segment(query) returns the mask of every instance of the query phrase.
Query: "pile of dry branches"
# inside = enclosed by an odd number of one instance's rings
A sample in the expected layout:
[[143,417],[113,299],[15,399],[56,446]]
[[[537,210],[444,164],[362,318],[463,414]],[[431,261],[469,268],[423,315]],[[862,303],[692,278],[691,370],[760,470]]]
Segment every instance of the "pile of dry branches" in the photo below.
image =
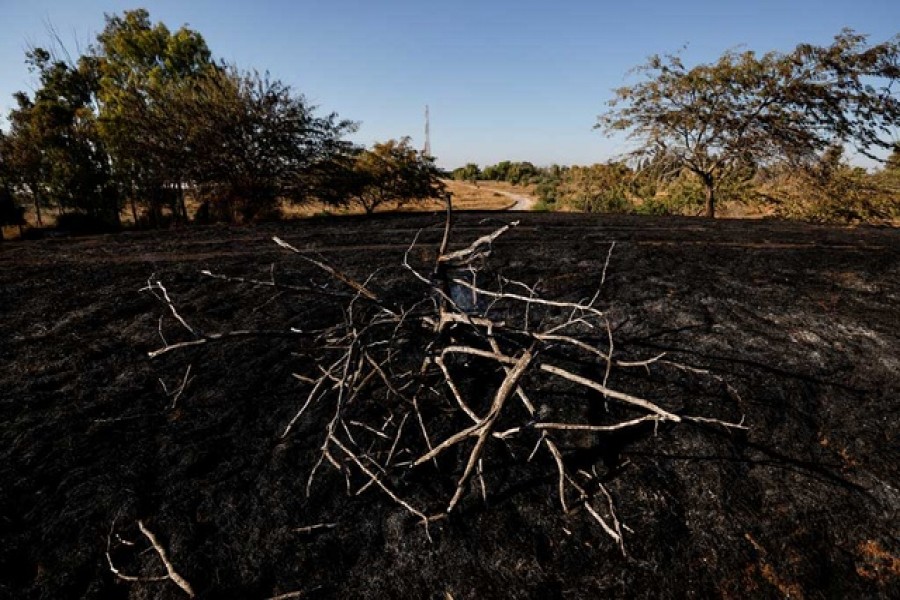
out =
[[[602,444],[604,434],[668,423],[701,422],[743,430],[744,424],[686,415],[609,385],[611,373],[619,369],[648,369],[655,364],[683,368],[659,355],[636,361],[618,360],[608,317],[597,304],[615,244],[611,244],[595,296],[581,301],[543,298],[534,287],[489,271],[486,263],[496,240],[518,224],[509,223],[455,251],[448,251],[452,216],[449,208],[442,242],[433,265],[418,268],[409,262],[418,234],[403,258],[403,267],[422,292],[417,301],[400,307],[378,292],[377,273],[360,281],[274,237],[276,243],[324,272],[347,292],[342,321],[315,331],[292,330],[300,339],[302,369],[294,375],[304,388],[298,408],[286,419],[280,436],[290,436],[298,427],[319,432],[321,449],[308,478],[307,493],[328,465],[342,474],[351,495],[376,488],[426,525],[451,513],[472,494],[490,495],[491,473],[511,462],[540,464],[555,470],[557,500],[564,513],[581,511],[593,519],[624,553],[623,523],[618,518],[614,500],[596,472],[577,468],[566,456],[572,438],[588,436]],[[199,334],[179,313],[161,282],[150,280],[149,287],[192,338],[157,349],[151,357],[182,348],[261,332],[238,331],[213,335]],[[588,419],[582,407],[558,405],[560,396],[601,405]],[[205,271],[206,276],[245,283],[249,281]],[[275,285],[274,280],[248,283]],[[316,293],[311,287],[295,291]]]

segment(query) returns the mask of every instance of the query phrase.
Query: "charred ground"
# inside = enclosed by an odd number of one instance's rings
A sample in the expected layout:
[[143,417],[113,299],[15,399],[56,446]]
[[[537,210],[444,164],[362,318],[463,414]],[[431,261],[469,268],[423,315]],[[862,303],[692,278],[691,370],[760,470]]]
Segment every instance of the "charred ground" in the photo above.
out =
[[[486,466],[487,502],[472,491],[450,518],[431,525],[429,542],[421,525],[376,489],[348,497],[343,476],[324,472],[307,498],[306,481],[321,441],[313,412],[283,441],[279,434],[300,403],[291,337],[272,336],[206,345],[150,360],[146,354],[160,345],[158,326],[166,308],[141,289],[152,274],[165,283],[181,313],[206,330],[312,328],[341,315],[333,299],[213,280],[199,275],[203,269],[238,276],[333,284],[270,241],[275,234],[305,251],[316,251],[357,278],[385,266],[379,290],[401,304],[416,288],[397,266],[417,230],[427,228],[411,258],[427,265],[440,239],[440,215],[412,215],[306,221],[301,223],[8,243],[0,246],[0,312],[0,595],[12,597],[185,598],[173,582],[125,583],[111,572],[105,556],[110,533],[140,544],[139,518],[156,534],[175,566],[202,598],[261,597],[302,590],[304,597],[587,598],[609,596],[676,597],[892,597],[900,586],[900,446],[900,333],[900,232],[886,229],[836,229],[784,223],[524,214],[520,226],[496,242],[491,268],[540,287],[547,296],[579,300],[595,293],[610,244],[616,242],[599,305],[610,314],[618,351],[629,357],[667,356],[699,371],[633,371],[614,382],[670,408],[725,418],[746,417],[748,434],[685,425],[571,442],[566,459],[602,472],[626,526],[627,559],[590,520],[562,515],[554,499],[553,463],[539,454],[532,464],[498,458]],[[453,239],[459,246],[495,228],[502,214],[460,214]],[[136,554],[117,544],[112,556],[126,573],[155,576],[163,569],[152,553]],[[189,364],[192,378],[174,409],[160,382],[176,388]],[[417,486],[446,486],[442,478],[415,474]],[[298,529],[321,522],[335,525],[309,532]],[[177,338],[177,329],[166,323],[162,333]]]

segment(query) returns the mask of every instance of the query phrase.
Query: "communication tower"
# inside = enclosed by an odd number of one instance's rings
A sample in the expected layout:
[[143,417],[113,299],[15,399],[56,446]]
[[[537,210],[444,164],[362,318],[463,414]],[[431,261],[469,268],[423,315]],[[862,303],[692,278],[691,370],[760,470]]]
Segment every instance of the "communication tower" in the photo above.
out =
[[430,129],[429,105],[425,105],[425,140],[424,147],[422,151],[423,155],[427,156],[431,156]]

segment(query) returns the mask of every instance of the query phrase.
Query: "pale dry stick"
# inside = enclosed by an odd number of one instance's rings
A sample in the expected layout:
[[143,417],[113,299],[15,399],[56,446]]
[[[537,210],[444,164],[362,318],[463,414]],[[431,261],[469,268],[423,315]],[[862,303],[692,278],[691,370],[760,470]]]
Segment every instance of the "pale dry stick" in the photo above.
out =
[[[409,263],[408,258],[410,253],[415,246],[423,230],[421,229],[416,232],[410,245],[409,245],[404,253],[401,265],[408,270],[418,279],[429,286],[433,286],[433,281],[424,276],[413,268]],[[446,297],[441,290],[438,290],[441,294]]]
[[300,418],[313,401],[320,387],[337,366],[342,362],[343,357],[341,357],[331,365],[327,371],[320,377],[316,381],[315,385],[308,395],[306,400],[299,410],[285,428],[280,437],[283,439],[288,435],[294,425]]
[[209,270],[201,270],[200,274],[210,278],[231,283],[237,283],[256,286],[269,287],[280,290],[287,291],[319,294],[344,298],[351,298],[352,296],[348,294],[334,291],[318,286],[313,286],[309,287],[275,282],[274,277],[270,280],[263,280],[253,279],[236,276],[230,276],[212,272]]
[[391,437],[369,425],[365,423],[355,420],[351,420],[347,423],[366,430],[375,435],[384,439],[390,440]]
[[400,497],[381,481],[377,474],[373,472],[348,448],[336,437],[331,436],[330,439],[349,459],[381,489],[393,500],[409,512],[418,517],[424,522],[428,523],[429,519],[422,511],[417,509]]
[[448,354],[456,353],[477,356],[494,360],[502,364],[513,365],[518,362],[516,358],[502,354],[476,348],[470,346],[456,345],[450,345],[441,350],[442,357]]
[[307,593],[303,591],[296,591],[281,594],[274,596],[268,597],[264,600],[293,600],[299,598],[301,598]]
[[594,381],[548,363],[544,363],[539,366],[540,370],[545,371],[586,387],[596,390],[605,396],[611,398],[618,400],[624,403],[639,407],[657,414],[664,420],[678,422],[682,421],[681,417],[662,408],[653,403],[638,397],[608,388]]
[[561,506],[564,513],[568,513],[568,507],[566,499],[565,486],[567,478],[567,474],[562,454],[554,442],[550,440],[547,432],[542,432],[541,439],[551,454],[556,464],[558,472],[558,493]]
[[[602,288],[605,283],[607,275],[607,271],[609,266],[613,251],[616,245],[615,240],[610,244],[601,274],[601,280],[594,294],[588,303],[592,308],[599,299]],[[570,318],[571,319],[574,315],[574,311],[570,317]]]
[[171,397],[174,393],[174,397],[170,408],[174,409],[178,401],[188,385],[193,379],[189,377],[192,368],[192,364],[189,364],[182,379],[180,386],[170,394],[161,378],[160,382],[163,386],[166,395]]
[[649,365],[657,362],[667,355],[666,351],[648,359],[637,361],[627,361],[615,360],[615,366],[624,368],[643,367],[649,369]]
[[337,523],[320,523],[296,528],[293,529],[294,532],[306,534],[325,529],[332,529],[337,527]]
[[483,474],[483,459],[479,458],[477,465],[477,478],[478,478],[483,500],[485,503],[487,500],[487,491],[485,482]]
[[458,405],[475,423],[480,423],[481,419],[477,415],[468,405],[464,400],[450,373],[442,356],[435,356],[434,361],[443,372],[445,381]]
[[169,295],[167,290],[159,279],[152,283],[153,276],[151,276],[147,283],[148,285],[140,290],[138,291],[149,291],[155,295],[154,289],[158,289],[162,294],[162,298],[161,298],[168,307],[174,318],[186,329],[193,335],[198,336],[197,332],[180,315],[175,307]]
[[469,437],[477,435],[483,425],[483,420],[454,434],[436,446],[430,448],[428,452],[411,463],[411,467],[418,466],[430,460],[434,459],[445,450],[462,441]]
[[[311,491],[311,487],[314,481],[318,469],[326,457],[340,472],[341,467],[330,454],[328,450],[328,445],[334,434],[335,429],[343,408],[342,404],[344,392],[349,372],[349,366],[352,358],[353,348],[352,344],[338,361],[343,361],[343,371],[342,376],[338,385],[338,397],[335,406],[335,413],[331,420],[327,425],[326,430],[326,437],[320,449],[321,455],[313,467],[308,478],[306,488],[306,494],[309,498]],[[349,479],[348,481],[348,491],[349,489]]]
[[717,419],[697,416],[686,416],[682,418],[687,421],[699,423],[715,424],[732,429],[749,430],[748,426],[744,425],[744,417],[742,416],[741,421],[737,423],[725,421]]
[[341,272],[327,264],[309,257],[293,246],[276,236],[272,238],[275,243],[284,248],[296,254],[302,259],[318,267],[328,273],[335,278],[352,288],[362,296],[378,304],[383,308],[385,308],[380,298],[374,293],[369,290],[363,285]]
[[195,346],[203,345],[212,342],[251,337],[261,337],[284,336],[295,337],[303,331],[265,330],[235,330],[229,332],[208,334],[197,339],[167,345],[162,348],[147,353],[149,358],[155,358],[159,356],[173,351]]
[[[599,490],[603,493],[607,501],[609,514],[613,521],[614,527],[618,535],[620,542],[620,549],[624,555],[625,554],[624,541],[624,537],[622,533],[622,525],[619,520],[613,499],[611,495],[602,483],[598,483]],[[632,531],[629,527],[625,526],[628,531]]]
[[438,259],[438,263],[462,264],[466,264],[480,257],[486,256],[490,251],[490,247],[493,242],[511,228],[518,226],[519,221],[514,221],[503,226],[491,233],[477,239],[466,248],[447,254],[442,254]]
[[574,317],[578,310],[573,310],[568,319],[560,324],[544,331],[543,334],[553,334],[564,329],[577,325],[581,325],[589,329],[595,329],[594,325],[588,321],[580,317]]
[[606,367],[602,383],[603,387],[607,387],[613,363],[614,341],[611,326],[608,319],[604,318],[606,329],[608,336],[608,351],[606,357]]
[[744,402],[737,390],[722,377],[714,373],[707,369],[685,365],[671,361],[663,360],[660,364],[666,364],[683,371],[709,376],[725,385],[727,390],[731,396],[739,402]]
[[469,288],[477,293],[488,297],[515,300],[525,303],[536,304],[558,308],[567,308],[590,313],[600,318],[604,318],[604,313],[590,306],[578,303],[550,300],[539,298],[530,298],[521,294],[496,292],[482,288],[460,279],[455,278],[451,281],[458,285]]
[[[562,457],[562,455],[554,441],[549,436],[547,431],[541,431],[541,437],[528,457],[527,462],[531,461],[542,443],[547,447],[553,457],[557,467],[558,473],[558,493],[562,509],[565,514],[568,510],[565,493],[565,484],[567,477],[565,466]],[[528,397],[522,387],[517,385],[515,390],[517,395],[531,418],[535,417],[536,409],[533,403]],[[502,354],[499,345],[493,335],[490,335],[489,339],[492,348],[497,355]],[[504,365],[504,370],[508,375],[510,367]],[[502,439],[502,434],[495,433],[494,436]]]
[[[547,430],[570,431],[599,432],[608,432],[615,431],[637,426],[649,422],[657,422],[662,419],[659,415],[647,415],[633,419],[609,425],[597,425],[570,423],[552,422],[538,422],[522,426],[511,428],[495,434],[495,436],[501,439],[515,435],[525,430],[532,429],[542,431]],[[682,417],[687,420],[691,417]]]
[[506,401],[517,385],[521,377],[525,372],[534,356],[533,349],[526,349],[506,376],[498,389],[489,412],[480,425],[481,430],[463,473],[458,482],[456,490],[445,512],[450,513],[461,498],[469,478],[478,460],[481,456],[484,447],[492,432],[493,426],[499,416]]
[[593,507],[587,500],[582,504],[592,517],[599,523],[601,527],[609,536],[613,538],[622,551],[624,552],[622,536],[606,522],[606,521]]
[[390,355],[380,364],[376,361],[366,352],[364,352],[365,359],[369,362],[380,377],[388,390],[396,396],[400,398],[403,398],[402,394],[395,389],[392,383],[383,370],[383,365],[391,361],[391,357]]
[[392,444],[390,448],[386,459],[385,460],[385,467],[389,467],[395,452],[400,439],[403,428],[408,417],[410,413],[406,412],[397,428],[397,432],[395,436]]
[[[116,521],[114,520],[111,526],[107,539],[107,545],[105,554],[110,570],[115,576],[124,581],[133,582],[154,582],[169,580],[169,575],[152,576],[135,576],[126,574],[117,569],[111,557],[111,542],[114,531]],[[128,546],[135,546],[134,542],[124,540],[116,533],[116,538]]]
[[[527,462],[531,461],[542,443],[547,447],[555,461],[558,472],[558,491],[561,507],[564,513],[568,511],[565,490],[565,484],[568,477],[566,471],[561,452],[555,443],[549,436],[547,431],[541,431],[541,436],[528,458]],[[515,390],[518,397],[519,397],[530,417],[534,418],[537,410],[521,386],[517,385]],[[491,346],[495,353],[499,355],[502,354],[499,345],[492,334],[489,338]],[[510,367],[504,365],[504,370],[508,375]],[[495,433],[494,436],[502,439],[502,433]],[[578,486],[574,486],[584,495],[584,491]]]
[[601,359],[608,360],[608,353],[601,352],[599,349],[573,337],[559,334],[533,333],[532,338],[545,342],[551,342],[555,341],[564,343],[578,348],[596,356]]
[[149,541],[157,553],[167,572],[167,576],[186,593],[189,597],[193,598],[195,594],[190,584],[179,574],[175,570],[172,564],[168,558],[165,551],[159,543],[155,536],[150,530],[146,528],[142,521],[138,519],[137,523],[140,530]]
[[158,334],[163,343],[163,346],[168,346],[169,344],[165,337],[162,330],[165,316],[160,314],[158,321]]

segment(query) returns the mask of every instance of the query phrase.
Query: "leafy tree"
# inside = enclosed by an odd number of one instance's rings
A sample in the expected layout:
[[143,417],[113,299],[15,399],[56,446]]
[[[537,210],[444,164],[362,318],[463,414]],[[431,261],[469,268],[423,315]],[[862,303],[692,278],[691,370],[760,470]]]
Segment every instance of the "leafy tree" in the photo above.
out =
[[612,163],[608,164],[596,164],[588,167],[574,166],[568,170],[561,186],[561,199],[565,204],[586,212],[627,212],[631,206],[628,196],[628,184],[631,172],[627,166],[621,163]]
[[109,187],[110,176],[107,155],[97,134],[93,103],[96,82],[90,72],[63,61],[56,60],[45,50],[38,48],[28,52],[28,61],[32,69],[38,72],[40,85],[32,98],[21,91],[15,95],[17,106],[9,114],[10,128],[8,147],[9,162],[17,178],[17,185],[28,191],[34,205],[38,224],[42,225],[41,207],[54,204],[62,209],[80,212],[93,218],[114,225],[118,223],[118,204]]
[[453,179],[460,181],[465,181],[476,182],[481,176],[481,171],[478,165],[474,163],[468,163],[463,167],[455,169],[452,173]]
[[334,161],[351,153],[352,145],[342,138],[357,127],[354,122],[339,119],[335,113],[319,116],[306,99],[278,80],[255,73],[241,74],[232,69],[214,71],[175,91],[170,101],[175,118],[169,121],[170,135],[181,140],[185,153],[186,176],[203,188],[224,199],[223,214],[228,218],[251,219],[274,208],[279,200],[302,202],[321,195],[319,187]]
[[0,240],[3,240],[3,226],[12,225],[17,225],[20,229],[24,223],[24,211],[16,202],[13,190],[12,170],[9,164],[7,155],[8,145],[8,141],[4,135],[0,131]]
[[187,219],[183,193],[186,159],[192,149],[185,146],[185,137],[169,125],[169,121],[183,123],[183,116],[172,112],[173,103],[162,103],[161,99],[169,98],[178,87],[215,70],[206,42],[199,33],[184,27],[173,33],[162,23],[153,24],[146,9],[138,9],[119,15],[107,15],[105,29],[99,34],[92,54],[82,59],[83,67],[93,72],[98,81],[97,100],[99,111],[100,132],[109,149],[118,179],[130,196],[133,218],[138,221],[135,194],[144,195],[149,202],[151,220],[158,223],[163,205],[169,204],[175,218]]
[[364,208],[367,214],[373,213],[377,207],[393,201],[402,204],[421,199],[442,196],[445,187],[438,178],[439,174],[431,157],[425,156],[411,147],[409,137],[405,137],[400,140],[391,140],[375,144],[373,148],[360,154],[355,161],[354,169],[358,190],[352,200]]
[[799,165],[814,162],[819,153],[832,144],[854,143],[866,155],[892,144],[885,137],[900,121],[900,99],[889,85],[900,78],[900,37],[869,47],[866,37],[845,29],[829,47],[801,44],[788,54],[771,52],[759,57],[753,52],[727,52],[716,62],[687,69],[678,56],[653,57],[636,71],[646,76],[642,82],[617,89],[610,111],[600,117],[596,126],[608,132],[626,131],[641,144],[633,156],[640,158],[662,151],[676,158],[680,166],[698,175],[705,189],[706,216],[714,217],[717,187],[738,171],[786,160]]

